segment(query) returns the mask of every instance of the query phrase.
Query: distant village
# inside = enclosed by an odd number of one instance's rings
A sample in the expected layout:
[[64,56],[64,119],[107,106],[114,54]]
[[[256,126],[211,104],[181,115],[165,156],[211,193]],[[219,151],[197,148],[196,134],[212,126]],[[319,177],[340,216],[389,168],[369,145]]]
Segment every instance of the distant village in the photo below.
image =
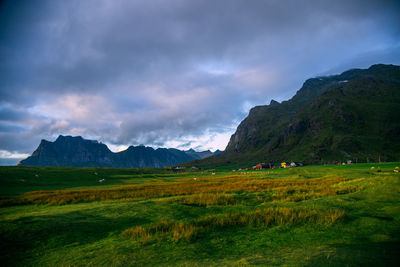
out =
[[[246,168],[232,169],[233,172],[237,171],[258,170],[268,169],[283,168],[287,168],[300,167],[304,166],[304,164],[299,162],[295,163],[295,162],[286,163],[288,162],[283,162],[278,165],[277,166],[272,163],[260,163],[255,165],[250,168]],[[348,160],[345,162],[336,161],[332,162],[332,165],[347,165],[352,164],[352,160]],[[186,169],[187,167],[181,166],[177,166],[172,169],[178,170],[182,170]],[[194,166],[190,167],[187,168],[189,168],[193,170],[195,170],[199,169],[198,167]],[[164,167],[170,169],[173,167],[167,167]]]

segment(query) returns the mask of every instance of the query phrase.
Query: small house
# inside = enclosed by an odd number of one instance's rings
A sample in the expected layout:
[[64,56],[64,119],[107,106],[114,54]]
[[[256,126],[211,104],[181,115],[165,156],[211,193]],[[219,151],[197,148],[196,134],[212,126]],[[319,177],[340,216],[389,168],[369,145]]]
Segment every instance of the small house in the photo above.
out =
[[256,169],[258,170],[265,169],[272,169],[272,165],[273,166],[271,163],[265,164],[267,163],[260,163],[255,166],[252,167]]

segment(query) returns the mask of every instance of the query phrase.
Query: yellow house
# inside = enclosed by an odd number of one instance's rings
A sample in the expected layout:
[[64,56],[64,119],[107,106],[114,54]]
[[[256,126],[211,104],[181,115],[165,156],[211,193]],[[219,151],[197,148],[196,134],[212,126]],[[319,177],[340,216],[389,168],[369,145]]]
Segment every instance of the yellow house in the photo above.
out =
[[281,165],[282,168],[287,168],[288,167],[286,163],[287,162],[282,162]]

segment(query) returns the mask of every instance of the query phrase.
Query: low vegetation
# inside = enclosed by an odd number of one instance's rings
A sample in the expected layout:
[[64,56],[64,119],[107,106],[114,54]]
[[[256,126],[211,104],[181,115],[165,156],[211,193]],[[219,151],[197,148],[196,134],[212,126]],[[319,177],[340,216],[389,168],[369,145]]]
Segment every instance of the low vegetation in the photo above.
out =
[[383,164],[362,164],[343,166],[314,166],[298,168],[235,172],[223,170],[199,170],[183,171],[140,169],[91,169],[0,167],[0,261],[7,266],[32,266],[76,265],[117,266],[192,265],[196,266],[286,265],[296,266],[335,265],[396,265],[399,261],[400,233],[400,175],[396,163]]
[[251,177],[246,174],[241,177],[218,178],[214,181],[208,178],[206,179],[193,180],[196,182],[174,182],[151,185],[145,185],[123,186],[114,188],[98,189],[62,190],[34,191],[25,193],[18,197],[1,201],[1,205],[44,204],[57,205],[84,202],[114,200],[133,200],[160,197],[182,195],[190,195],[190,197],[184,199],[182,203],[203,205],[210,204],[228,204],[233,202],[232,196],[224,193],[231,192],[271,192],[270,196],[266,196],[271,200],[292,200],[296,201],[331,195],[335,195],[349,192],[353,192],[358,189],[354,186],[338,185],[347,179],[340,177],[328,177],[308,179],[284,179],[278,180],[256,177]]
[[293,226],[301,224],[315,224],[330,225],[344,217],[344,212],[339,210],[320,211],[316,210],[302,209],[278,208],[270,208],[268,209],[259,209],[251,211],[223,214],[210,215],[196,219],[186,223],[173,221],[163,221],[152,224],[146,227],[139,226],[125,230],[122,234],[134,238],[141,240],[149,241],[153,236],[160,236],[169,235],[173,241],[179,241],[183,240],[188,241],[192,240],[201,233],[205,233],[211,231],[216,231],[232,227],[242,227],[246,226],[259,227],[266,227],[278,225],[288,225]]

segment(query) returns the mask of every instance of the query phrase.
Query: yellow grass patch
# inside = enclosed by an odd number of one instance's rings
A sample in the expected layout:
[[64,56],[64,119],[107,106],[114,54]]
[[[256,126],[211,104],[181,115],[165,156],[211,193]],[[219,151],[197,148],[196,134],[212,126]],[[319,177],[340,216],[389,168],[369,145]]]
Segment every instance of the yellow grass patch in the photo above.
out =
[[66,190],[42,191],[36,191],[25,193],[18,198],[9,200],[1,203],[2,205],[35,204],[49,204],[53,205],[95,201],[116,200],[127,200],[184,195],[192,195],[185,200],[187,204],[196,204],[200,205],[217,204],[231,204],[233,200],[230,193],[239,192],[256,192],[269,191],[273,193],[275,199],[299,200],[338,194],[343,194],[356,191],[356,187],[347,186],[345,187],[336,185],[347,180],[342,177],[337,177],[305,179],[283,179],[279,180],[269,179],[264,179],[252,180],[248,177],[237,178],[229,177],[230,178],[217,179],[210,182],[199,181],[193,182],[186,182],[124,186],[112,188],[98,189]]
[[343,219],[345,215],[343,211],[335,209],[324,211],[309,209],[277,208],[269,208],[267,209],[259,209],[252,211],[241,212],[235,213],[210,215],[193,220],[189,222],[165,221],[155,223],[145,226],[138,226],[124,230],[121,235],[137,240],[148,239],[149,236],[156,237],[164,236],[169,238],[176,242],[182,240],[188,241],[192,240],[200,233],[219,230],[230,227],[267,227],[279,225],[291,225],[318,224],[328,226]]

